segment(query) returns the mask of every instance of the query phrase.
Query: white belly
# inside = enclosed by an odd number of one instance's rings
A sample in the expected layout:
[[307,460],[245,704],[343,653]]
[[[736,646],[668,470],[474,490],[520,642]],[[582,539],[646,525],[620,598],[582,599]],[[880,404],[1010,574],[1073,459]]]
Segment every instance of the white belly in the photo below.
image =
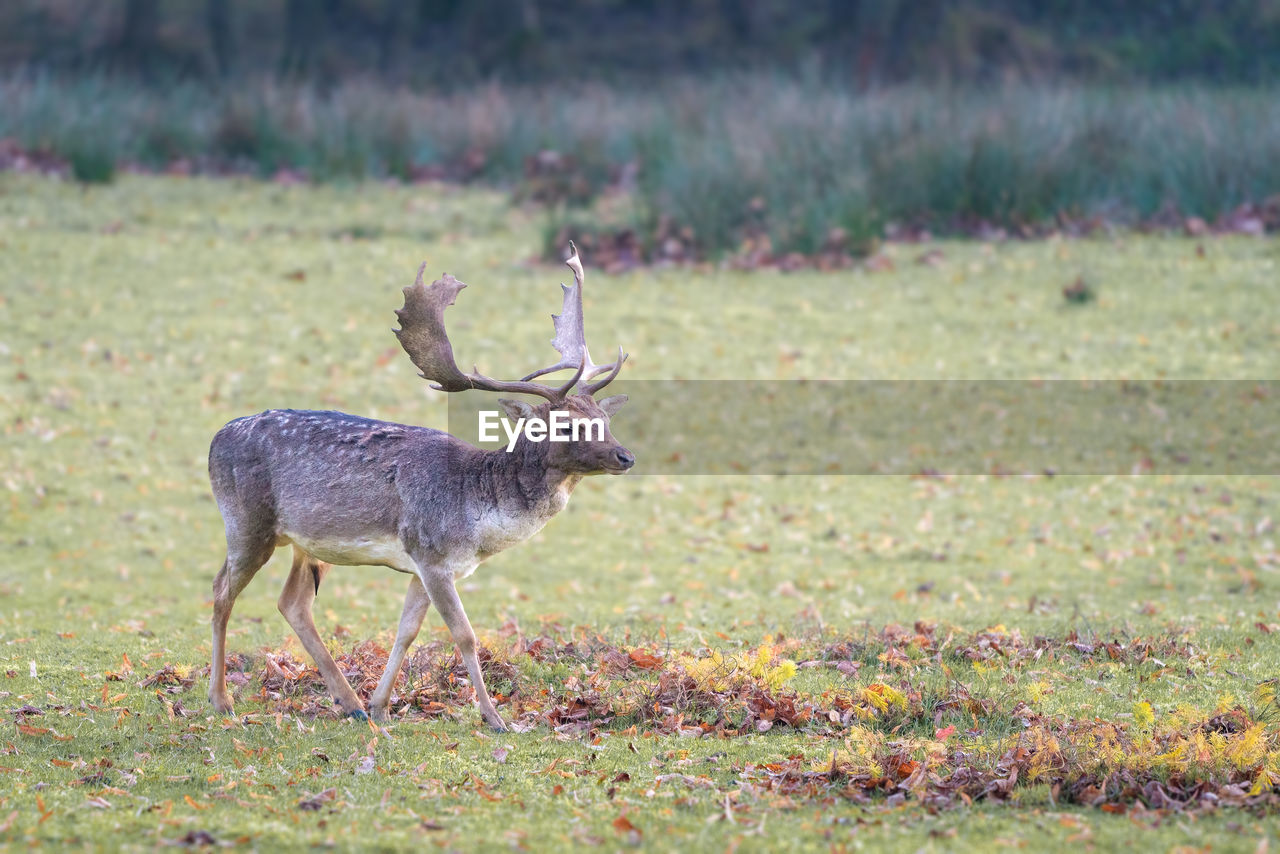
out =
[[286,532],[283,536],[317,559],[328,563],[347,566],[360,565],[385,566],[404,572],[412,572],[414,564],[397,537],[356,537],[349,539],[309,538]]

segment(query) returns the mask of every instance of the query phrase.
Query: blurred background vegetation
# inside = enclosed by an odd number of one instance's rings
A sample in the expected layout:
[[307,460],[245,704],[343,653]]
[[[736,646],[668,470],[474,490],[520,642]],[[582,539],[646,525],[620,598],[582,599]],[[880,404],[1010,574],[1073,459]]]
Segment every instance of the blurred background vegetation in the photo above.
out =
[[507,186],[517,201],[545,206],[549,248],[573,234],[612,263],[725,257],[840,265],[884,237],[933,231],[1039,233],[1138,224],[1259,232],[1280,229],[1280,0],[1093,0],[828,0],[808,3],[762,0],[12,0],[0,6],[0,167],[62,172],[85,182],[108,181],[123,167],[188,174],[252,173],[281,180],[440,179]]
[[0,63],[10,68],[33,65],[64,70],[109,69],[157,79],[170,75],[206,78],[269,73],[329,84],[360,74],[399,84],[435,86],[501,78],[508,81],[614,79],[738,69],[822,67],[861,85],[909,80],[960,81],[1058,78],[1063,75],[1096,80],[1204,80],[1250,83],[1272,78],[1280,68],[1280,4],[1272,0],[820,0],[798,3],[781,0],[10,0],[0,8]]

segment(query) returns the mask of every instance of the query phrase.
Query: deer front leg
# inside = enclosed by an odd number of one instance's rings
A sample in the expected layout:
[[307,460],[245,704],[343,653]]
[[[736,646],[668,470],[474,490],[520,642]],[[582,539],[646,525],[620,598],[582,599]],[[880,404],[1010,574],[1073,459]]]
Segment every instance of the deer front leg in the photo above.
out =
[[315,663],[330,692],[346,715],[367,720],[363,706],[328,651],[315,626],[312,614],[312,607],[320,581],[331,567],[311,557],[295,546],[292,569],[278,601],[279,610],[295,631],[304,648]]
[[476,649],[476,639],[457,592],[452,573],[433,568],[425,571],[420,569],[420,576],[427,593],[450,631],[468,671],[483,718],[490,727],[499,731],[506,731],[507,727],[493,705],[485,686]]
[[420,580],[414,575],[410,579],[395,641],[385,670],[369,702],[370,715],[377,721],[386,721],[393,686],[401,669],[408,650],[418,634],[431,602]]

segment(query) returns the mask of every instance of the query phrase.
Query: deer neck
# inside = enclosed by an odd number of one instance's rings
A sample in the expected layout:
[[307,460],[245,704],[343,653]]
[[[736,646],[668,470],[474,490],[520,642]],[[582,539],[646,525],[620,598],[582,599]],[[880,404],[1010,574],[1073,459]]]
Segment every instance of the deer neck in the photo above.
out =
[[582,478],[581,474],[569,473],[554,467],[548,461],[549,442],[533,443],[522,437],[511,451],[500,449],[487,452],[490,487],[498,505],[509,513],[529,513],[548,518],[564,508],[573,490]]

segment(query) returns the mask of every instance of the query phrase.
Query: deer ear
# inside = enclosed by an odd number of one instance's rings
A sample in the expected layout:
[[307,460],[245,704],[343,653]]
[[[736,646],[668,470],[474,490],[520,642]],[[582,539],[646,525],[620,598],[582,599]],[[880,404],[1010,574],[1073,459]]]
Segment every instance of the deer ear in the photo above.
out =
[[605,413],[608,417],[612,418],[615,414],[629,399],[627,395],[623,394],[618,394],[598,401],[598,405]]
[[524,401],[500,398],[498,402],[503,408],[509,418],[514,421],[518,421],[522,419],[530,419],[536,415],[534,407]]

